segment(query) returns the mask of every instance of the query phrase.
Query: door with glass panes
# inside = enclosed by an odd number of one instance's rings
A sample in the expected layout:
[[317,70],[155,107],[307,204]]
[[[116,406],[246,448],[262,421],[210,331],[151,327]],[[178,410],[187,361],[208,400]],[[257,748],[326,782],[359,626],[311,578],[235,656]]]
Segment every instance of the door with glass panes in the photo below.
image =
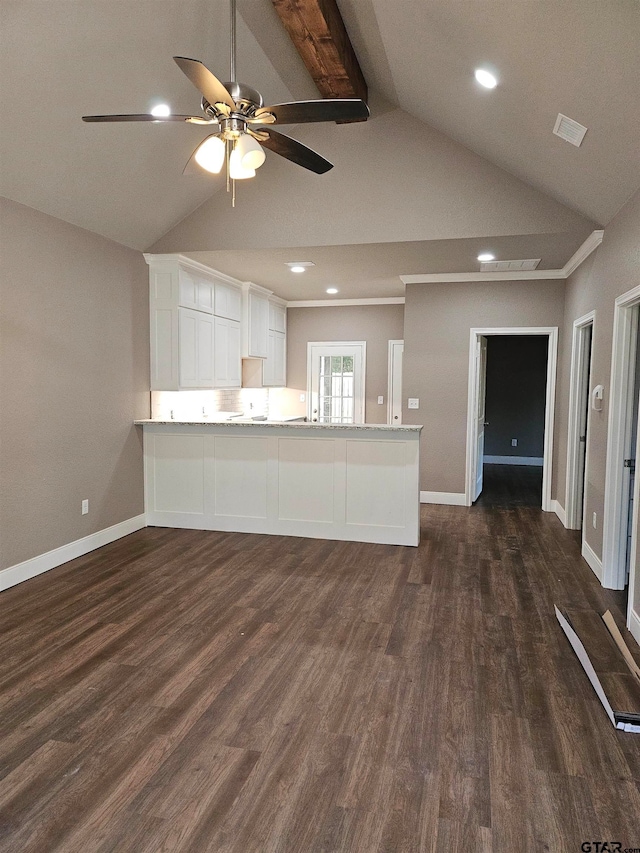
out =
[[308,344],[308,417],[311,422],[337,424],[364,423],[364,408],[365,342],[313,342]]

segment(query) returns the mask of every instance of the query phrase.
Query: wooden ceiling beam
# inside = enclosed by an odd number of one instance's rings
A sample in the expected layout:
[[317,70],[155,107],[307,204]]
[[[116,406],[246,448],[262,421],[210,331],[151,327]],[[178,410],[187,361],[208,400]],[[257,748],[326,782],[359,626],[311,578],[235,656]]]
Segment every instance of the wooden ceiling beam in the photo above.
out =
[[360,98],[366,102],[368,98],[368,88],[346,29],[336,0],[271,0],[294,44],[311,75],[321,95],[326,98]]

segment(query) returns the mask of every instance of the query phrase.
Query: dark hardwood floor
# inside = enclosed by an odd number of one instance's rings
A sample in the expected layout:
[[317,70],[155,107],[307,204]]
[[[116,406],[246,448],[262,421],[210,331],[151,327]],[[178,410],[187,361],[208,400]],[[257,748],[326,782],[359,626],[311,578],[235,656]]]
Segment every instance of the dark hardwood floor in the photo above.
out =
[[535,851],[578,853],[586,841],[618,841],[623,849],[640,847],[640,736],[614,731],[555,619],[553,603],[585,611],[611,609],[621,626],[620,595],[603,591],[579,554],[578,537],[536,506],[472,507],[422,507],[423,538],[419,549],[238,534],[146,529],[1,594],[0,727],[0,851],[80,853],[186,851],[193,853],[384,853],[515,853]]
[[517,506],[542,507],[542,482],[543,468],[536,466],[530,466],[491,464],[484,464],[483,469],[483,490],[475,505],[487,508],[513,508]]

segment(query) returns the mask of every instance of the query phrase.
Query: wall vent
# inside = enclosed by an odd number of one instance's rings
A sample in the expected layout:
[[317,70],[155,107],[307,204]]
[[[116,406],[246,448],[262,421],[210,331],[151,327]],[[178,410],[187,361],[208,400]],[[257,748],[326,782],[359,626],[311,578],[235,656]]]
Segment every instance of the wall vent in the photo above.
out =
[[561,138],[577,147],[580,147],[588,128],[562,114],[558,114],[554,128],[553,133]]
[[518,271],[535,270],[542,259],[525,259],[523,260],[513,260],[482,262],[480,268],[482,272],[509,271]]

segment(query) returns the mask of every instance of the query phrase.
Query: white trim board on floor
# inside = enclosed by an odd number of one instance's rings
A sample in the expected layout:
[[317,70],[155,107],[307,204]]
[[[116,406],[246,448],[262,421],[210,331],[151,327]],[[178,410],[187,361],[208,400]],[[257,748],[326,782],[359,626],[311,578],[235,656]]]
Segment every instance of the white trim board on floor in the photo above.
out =
[[141,514],[72,542],[30,559],[0,571],[0,592],[55,568],[147,526],[145,514]]
[[451,505],[460,506],[466,506],[465,493],[453,493],[430,491],[420,491],[420,503],[429,504]]
[[557,516],[565,528],[567,527],[567,522],[565,510],[558,500],[554,499],[551,502],[551,509]]
[[542,467],[544,463],[544,457],[512,456],[506,456],[484,455],[483,460],[483,464],[493,464],[516,465],[533,466]]
[[602,583],[603,571],[602,562],[585,540],[583,540],[581,552],[582,556],[590,567],[600,582]]

